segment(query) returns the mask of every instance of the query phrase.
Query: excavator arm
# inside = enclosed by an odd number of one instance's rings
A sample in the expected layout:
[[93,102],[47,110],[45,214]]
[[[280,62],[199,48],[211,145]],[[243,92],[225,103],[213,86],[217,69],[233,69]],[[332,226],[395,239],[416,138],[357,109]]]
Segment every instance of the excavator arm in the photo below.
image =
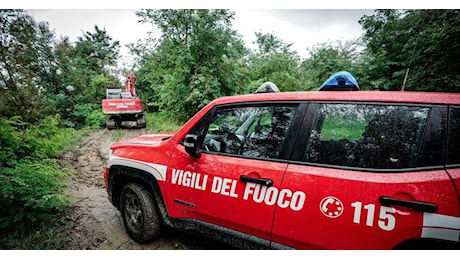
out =
[[126,85],[126,92],[130,92],[134,98],[135,96],[136,98],[135,83],[135,76],[134,72],[130,72],[127,78]]

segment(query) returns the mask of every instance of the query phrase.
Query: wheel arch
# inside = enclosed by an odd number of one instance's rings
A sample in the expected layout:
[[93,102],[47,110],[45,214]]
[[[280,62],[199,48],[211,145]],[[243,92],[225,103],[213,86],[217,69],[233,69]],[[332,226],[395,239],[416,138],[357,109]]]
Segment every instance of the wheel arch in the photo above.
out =
[[109,194],[109,198],[113,205],[119,209],[120,209],[120,198],[121,192],[124,186],[128,183],[135,183],[147,187],[152,194],[154,195],[156,203],[160,212],[163,223],[169,226],[173,226],[169,218],[158,180],[150,173],[140,169],[127,166],[117,165],[112,165],[109,170],[108,185]]

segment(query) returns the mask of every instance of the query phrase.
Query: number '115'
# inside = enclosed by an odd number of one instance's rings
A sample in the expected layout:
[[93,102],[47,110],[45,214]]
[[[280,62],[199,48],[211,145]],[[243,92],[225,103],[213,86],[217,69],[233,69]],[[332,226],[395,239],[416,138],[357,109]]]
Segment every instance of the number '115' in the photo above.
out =
[[[357,201],[351,204],[352,207],[354,207],[354,214],[353,223],[357,224],[361,224],[361,216],[362,208],[367,211],[366,221],[366,225],[372,228],[374,224],[375,208],[375,204],[369,204],[362,206],[362,202]],[[380,210],[378,224],[379,228],[384,229],[382,230],[390,231],[394,229],[396,220],[393,213],[397,212],[395,208],[383,206],[380,206]]]

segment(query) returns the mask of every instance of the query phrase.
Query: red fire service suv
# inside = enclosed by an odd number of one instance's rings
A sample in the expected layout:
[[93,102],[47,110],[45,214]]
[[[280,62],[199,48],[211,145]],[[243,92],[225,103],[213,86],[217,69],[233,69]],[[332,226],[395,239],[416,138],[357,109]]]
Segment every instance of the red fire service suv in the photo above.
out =
[[158,237],[164,226],[187,231],[200,232],[238,247],[248,248],[303,249],[340,249],[459,248],[460,228],[460,94],[438,93],[359,91],[318,91],[254,94],[219,98],[207,105],[175,133],[154,134],[121,141],[112,146],[104,178],[110,201],[120,210],[127,231],[132,239],[141,243]]

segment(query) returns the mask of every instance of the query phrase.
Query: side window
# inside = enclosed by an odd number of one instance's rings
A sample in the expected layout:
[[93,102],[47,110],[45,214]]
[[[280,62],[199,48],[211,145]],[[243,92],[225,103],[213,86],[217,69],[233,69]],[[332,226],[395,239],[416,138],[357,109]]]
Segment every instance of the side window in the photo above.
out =
[[296,106],[279,106],[253,107],[242,107],[222,108],[217,110],[209,125],[208,130],[205,136],[202,148],[204,151],[246,156],[258,158],[278,158],[285,136],[294,116]]
[[447,163],[450,164],[460,164],[460,112],[460,108],[451,108],[450,111],[449,129],[448,140],[449,140],[448,147],[448,154]]
[[393,169],[414,167],[416,158],[429,108],[418,107],[350,104],[321,104],[318,109],[310,137],[307,143],[307,148],[304,157],[305,162],[342,166],[382,169]]

